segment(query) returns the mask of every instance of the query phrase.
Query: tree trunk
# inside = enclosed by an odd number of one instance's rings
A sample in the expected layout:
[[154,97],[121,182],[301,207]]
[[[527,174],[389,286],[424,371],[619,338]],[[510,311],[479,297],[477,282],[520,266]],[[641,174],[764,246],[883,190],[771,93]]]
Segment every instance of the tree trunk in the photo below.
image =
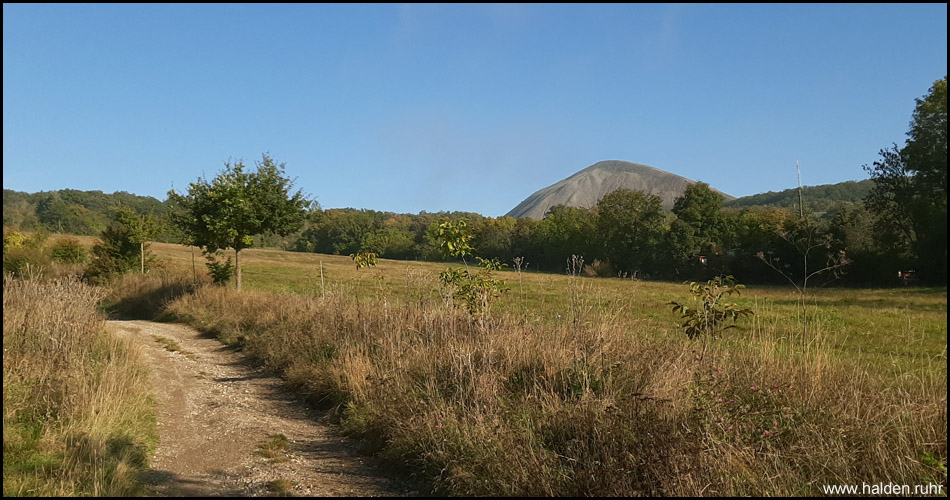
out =
[[239,250],[235,249],[235,257],[236,279],[236,286],[237,290],[241,290],[242,286],[242,278],[240,262],[239,257]]
[[141,242],[140,243],[140,253],[141,269],[141,273],[144,274],[144,241],[143,241]]

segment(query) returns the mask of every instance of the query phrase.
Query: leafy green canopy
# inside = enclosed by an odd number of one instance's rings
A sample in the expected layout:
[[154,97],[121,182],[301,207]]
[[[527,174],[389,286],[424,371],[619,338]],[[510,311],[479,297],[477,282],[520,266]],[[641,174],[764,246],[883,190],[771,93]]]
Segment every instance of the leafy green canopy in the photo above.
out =
[[905,146],[899,150],[897,146],[880,151],[881,160],[864,167],[875,181],[875,186],[865,201],[869,210],[876,215],[875,224],[881,239],[906,258],[906,262],[922,271],[924,280],[934,283],[946,283],[947,239],[947,76],[934,83],[927,95],[917,101]]
[[246,172],[243,161],[225,164],[225,170],[210,181],[200,178],[189,186],[187,195],[181,195],[173,190],[168,193],[169,201],[177,208],[175,220],[185,234],[190,244],[203,247],[209,252],[231,248],[238,252],[253,245],[253,236],[266,233],[285,235],[297,230],[304,222],[306,211],[311,204],[300,190],[291,195],[292,181],[284,177],[284,164],[275,164],[272,158],[265,153],[262,161],[257,163],[257,172]]
[[240,251],[253,245],[253,236],[268,233],[284,236],[300,228],[311,204],[299,190],[291,196],[292,181],[284,177],[284,164],[277,164],[265,153],[262,161],[257,163],[257,171],[252,173],[245,172],[244,162],[225,163],[225,170],[209,182],[203,178],[189,185],[188,195],[180,195],[173,190],[169,192],[169,201],[174,208],[173,218],[186,237],[187,243],[204,248],[205,253],[213,254],[219,250],[231,248],[235,250],[235,263],[236,287],[240,290],[242,286]]
[[626,189],[619,189],[604,196],[597,204],[598,216],[596,226],[603,242],[603,250],[608,259],[619,269],[633,272],[651,267],[650,257],[654,255],[663,229],[664,213],[660,197],[639,191],[633,191]]

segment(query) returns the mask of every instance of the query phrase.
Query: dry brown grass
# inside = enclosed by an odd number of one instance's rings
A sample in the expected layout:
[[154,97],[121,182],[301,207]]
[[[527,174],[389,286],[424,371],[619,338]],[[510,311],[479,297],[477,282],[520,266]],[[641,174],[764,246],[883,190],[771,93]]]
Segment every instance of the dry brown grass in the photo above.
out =
[[932,369],[904,371],[898,376],[843,359],[841,353],[817,341],[802,354],[799,339],[786,336],[781,321],[755,321],[745,334],[745,342],[715,342],[701,361],[697,345],[678,335],[658,334],[644,322],[596,314],[593,306],[563,313],[581,315],[582,322],[523,322],[517,313],[480,324],[434,300],[354,298],[351,290],[336,288],[326,298],[206,287],[169,302],[166,314],[213,333],[269,365],[319,401],[339,406],[343,429],[364,439],[369,448],[427,478],[439,492],[460,495],[821,495],[821,485],[890,482],[917,484],[946,477],[926,456],[946,464],[946,357],[931,358]]
[[122,496],[138,494],[142,490],[137,475],[146,465],[149,447],[154,437],[153,405],[147,393],[147,375],[135,350],[105,331],[104,316],[95,310],[103,291],[69,279],[48,281],[5,279],[3,286],[3,462],[4,495],[57,496],[69,495]]

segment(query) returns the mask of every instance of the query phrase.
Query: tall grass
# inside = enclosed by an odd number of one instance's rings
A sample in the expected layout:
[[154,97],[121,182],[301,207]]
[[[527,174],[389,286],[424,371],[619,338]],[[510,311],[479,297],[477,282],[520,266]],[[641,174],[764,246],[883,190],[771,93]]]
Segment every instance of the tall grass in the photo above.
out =
[[382,289],[375,300],[340,286],[323,298],[206,287],[168,302],[162,313],[192,324],[242,349],[277,371],[315,399],[337,407],[344,430],[363,439],[369,448],[431,483],[437,492],[456,495],[821,495],[821,485],[891,482],[909,484],[946,481],[947,390],[945,354],[930,359],[930,369],[890,372],[846,359],[835,348],[832,332],[826,332],[804,352],[787,319],[757,320],[742,330],[742,342],[714,342],[704,358],[685,336],[655,331],[652,321],[602,313],[585,299],[595,294],[583,287],[562,321],[524,321],[524,314],[500,315],[483,324],[423,296],[395,300]]
[[45,281],[3,279],[3,496],[124,496],[142,493],[138,473],[145,467],[150,447],[154,440],[154,406],[147,392],[147,376],[137,352],[125,341],[120,340],[106,332],[103,315],[95,310],[103,292],[70,279]]

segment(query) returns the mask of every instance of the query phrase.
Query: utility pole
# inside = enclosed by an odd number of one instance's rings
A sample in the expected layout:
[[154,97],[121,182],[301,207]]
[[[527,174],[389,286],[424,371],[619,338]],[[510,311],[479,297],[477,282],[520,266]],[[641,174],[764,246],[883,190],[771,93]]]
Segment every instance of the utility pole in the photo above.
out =
[[801,219],[804,219],[803,198],[802,190],[801,173],[800,163],[797,160],[796,163],[798,174],[799,199],[800,203],[800,215]]

